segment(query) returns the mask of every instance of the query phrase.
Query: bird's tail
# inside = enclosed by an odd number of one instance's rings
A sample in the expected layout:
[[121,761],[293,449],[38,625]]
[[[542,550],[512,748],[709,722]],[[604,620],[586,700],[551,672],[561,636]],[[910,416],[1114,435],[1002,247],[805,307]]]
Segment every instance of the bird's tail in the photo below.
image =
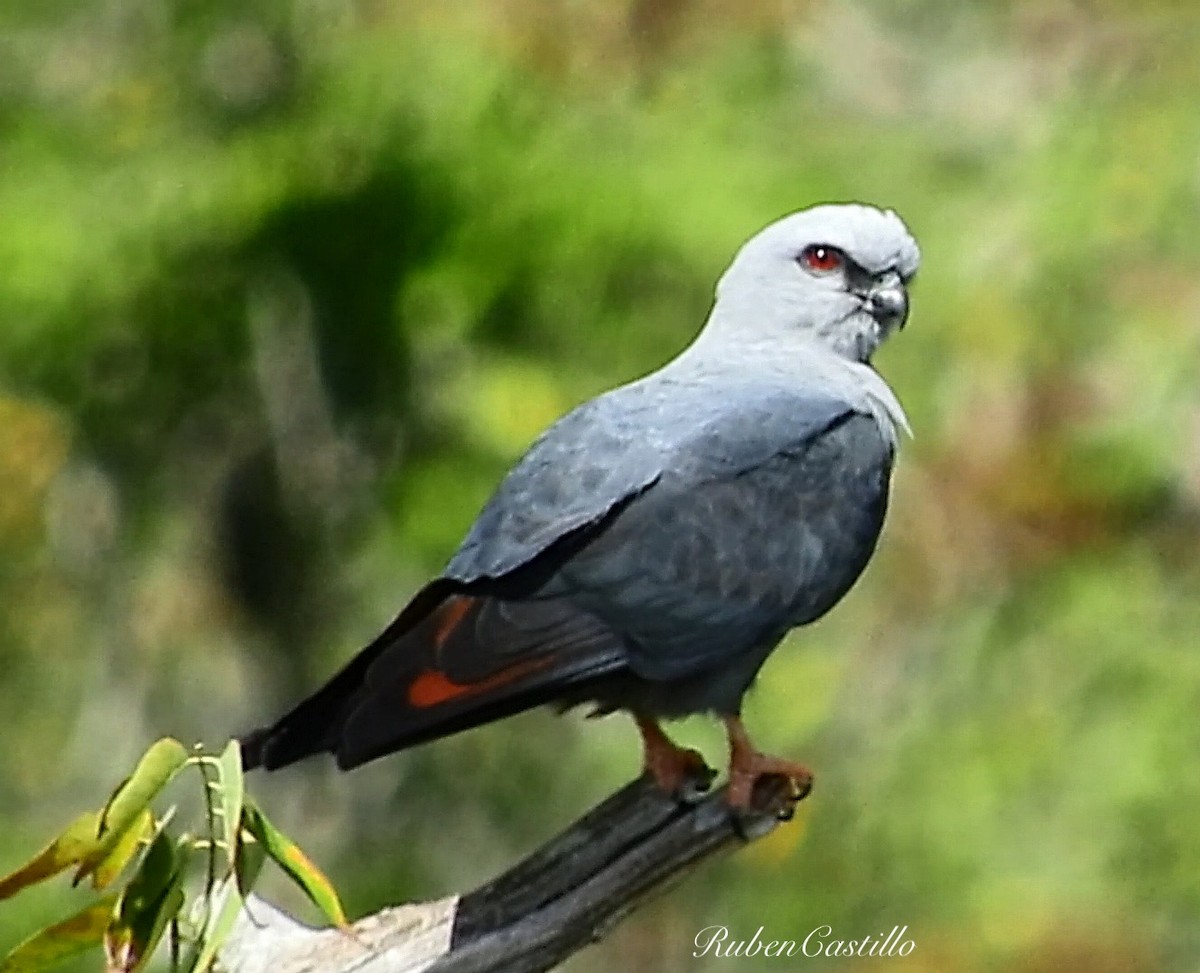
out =
[[390,626],[326,684],[272,725],[248,733],[240,739],[244,767],[276,769],[321,752],[332,753],[343,770],[373,759],[578,693],[584,685],[619,672],[627,666],[624,645],[600,621],[563,601],[508,601],[490,596],[448,592],[436,582],[422,591]]

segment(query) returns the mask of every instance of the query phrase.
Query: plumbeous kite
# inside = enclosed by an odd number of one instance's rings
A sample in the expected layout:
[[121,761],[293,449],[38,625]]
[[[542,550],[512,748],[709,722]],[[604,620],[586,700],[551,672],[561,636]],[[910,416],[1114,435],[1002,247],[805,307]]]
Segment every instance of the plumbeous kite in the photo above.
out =
[[704,766],[700,755],[670,742],[658,720],[706,711],[722,719],[729,739],[729,804],[747,809],[758,778],[782,774],[802,793],[812,778],[801,764],[762,754],[752,744],[739,716],[744,695],[767,657],[790,630],[819,618],[846,594],[867,564],[881,532],[899,431],[908,427],[901,405],[871,364],[871,355],[908,317],[907,285],[919,267],[918,245],[895,212],[853,204],[816,206],[778,220],[745,243],[719,282],[711,315],[689,348],[659,370],[580,405],[544,432],[500,484],[441,575],[422,588],[391,624],[332,679],[279,720],[242,738],[245,767],[278,768],[326,751],[344,769],[537,706],[594,704],[598,712],[628,711],[641,731],[646,771],[668,792],[676,792]]

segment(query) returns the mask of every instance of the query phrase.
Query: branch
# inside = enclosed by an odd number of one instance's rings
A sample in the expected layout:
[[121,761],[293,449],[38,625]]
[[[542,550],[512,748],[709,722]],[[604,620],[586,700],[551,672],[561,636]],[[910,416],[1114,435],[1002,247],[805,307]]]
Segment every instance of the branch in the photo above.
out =
[[557,837],[496,879],[466,895],[385,909],[354,924],[350,932],[307,928],[262,900],[252,897],[221,953],[222,966],[231,973],[482,973],[535,973],[546,970],[604,934],[654,892],[674,882],[701,861],[763,837],[791,815],[798,796],[783,779],[760,781],[753,813],[733,814],[726,803],[723,789],[697,800],[681,801],[667,797],[649,780],[642,777],[616,792]]

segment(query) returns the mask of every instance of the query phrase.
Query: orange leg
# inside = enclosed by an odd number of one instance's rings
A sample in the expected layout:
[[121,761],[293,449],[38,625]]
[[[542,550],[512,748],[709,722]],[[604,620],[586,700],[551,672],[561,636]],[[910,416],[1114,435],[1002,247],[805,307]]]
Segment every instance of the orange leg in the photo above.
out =
[[803,797],[811,790],[813,777],[810,771],[799,763],[762,754],[755,749],[740,718],[736,716],[722,717],[728,737],[730,760],[727,799],[730,806],[739,810],[750,810],[755,786],[760,778],[771,776],[783,777],[790,781],[797,800]]
[[635,720],[643,741],[644,761],[645,772],[650,774],[661,789],[670,795],[680,795],[685,789],[685,785],[703,784],[702,789],[706,789],[714,774],[698,751],[680,747],[670,740],[656,721],[649,717],[635,714]]

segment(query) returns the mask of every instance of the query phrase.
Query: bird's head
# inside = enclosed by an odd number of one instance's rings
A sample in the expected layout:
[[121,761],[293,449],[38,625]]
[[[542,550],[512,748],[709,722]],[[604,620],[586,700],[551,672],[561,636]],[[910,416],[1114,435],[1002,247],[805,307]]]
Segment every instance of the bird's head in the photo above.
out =
[[907,285],[917,271],[920,257],[918,246],[900,218],[892,211],[859,204],[826,204],[794,213],[768,226],[743,245],[718,284],[714,320],[736,321],[742,336],[770,340],[786,336],[810,338],[848,359],[866,362],[890,333],[904,325],[908,312]]

